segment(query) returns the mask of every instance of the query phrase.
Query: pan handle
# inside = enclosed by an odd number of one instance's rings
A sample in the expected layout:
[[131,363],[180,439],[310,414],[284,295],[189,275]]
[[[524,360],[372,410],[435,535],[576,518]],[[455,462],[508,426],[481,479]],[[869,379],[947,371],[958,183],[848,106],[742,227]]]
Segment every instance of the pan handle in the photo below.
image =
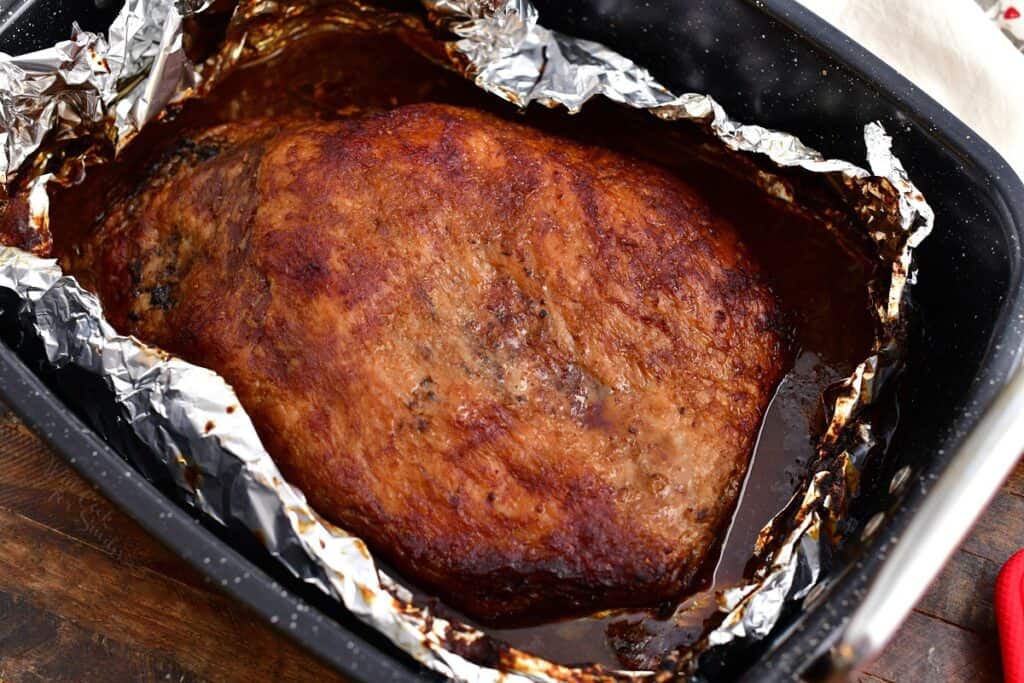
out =
[[876,656],[896,631],[948,559],[952,555],[1014,467],[1024,449],[1024,370],[1018,368],[961,445],[948,468],[943,472],[885,561],[824,662],[819,660],[814,668],[829,682],[847,681],[857,668]]

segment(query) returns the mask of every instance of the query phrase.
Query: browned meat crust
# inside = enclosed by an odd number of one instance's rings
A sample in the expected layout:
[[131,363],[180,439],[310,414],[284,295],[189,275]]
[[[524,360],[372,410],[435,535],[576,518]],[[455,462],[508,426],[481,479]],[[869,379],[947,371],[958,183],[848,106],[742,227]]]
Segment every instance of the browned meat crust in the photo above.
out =
[[177,161],[154,172],[132,199],[114,209],[68,267],[100,293],[115,326],[220,372],[234,385],[272,455],[323,515],[356,533],[411,578],[477,618],[488,619],[657,603],[685,591],[733,507],[764,408],[787,360],[777,305],[735,234],[688,185],[664,171],[611,152],[567,142],[480,112],[438,105],[415,105],[357,121],[230,124],[210,131],[180,147]]
[[41,256],[47,256],[53,243],[46,223],[40,224],[32,218],[27,196],[22,195],[8,199],[0,196],[0,246],[14,246],[34,253]]

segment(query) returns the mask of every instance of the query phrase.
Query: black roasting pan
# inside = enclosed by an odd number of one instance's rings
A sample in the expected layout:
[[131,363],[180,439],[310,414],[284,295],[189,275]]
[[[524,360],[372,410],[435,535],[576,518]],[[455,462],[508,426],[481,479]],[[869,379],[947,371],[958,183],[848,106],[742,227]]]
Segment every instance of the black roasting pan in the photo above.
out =
[[[545,26],[605,43],[645,66],[674,91],[710,92],[735,119],[793,132],[829,157],[863,160],[862,125],[879,120],[895,139],[895,151],[938,215],[934,233],[917,252],[921,275],[914,292],[915,322],[907,370],[899,384],[900,421],[886,457],[867,471],[849,524],[853,531],[884,511],[882,526],[865,541],[847,544],[826,589],[802,610],[789,612],[768,642],[707,664],[715,679],[778,680],[837,678],[875,652],[889,636],[1012,467],[1024,441],[1024,385],[1015,375],[1022,347],[1021,237],[1024,230],[1024,187],[1003,159],[970,129],[889,67],[792,0],[546,0],[537,3]],[[377,682],[436,679],[328,599],[285,574],[256,544],[196,521],[141,477],[125,477],[130,466],[77,416],[48,385],[48,377],[32,354],[15,355],[10,348],[10,302],[0,300],[0,399],[112,501],[211,580],[353,680]],[[72,20],[91,30],[104,30],[120,3],[113,0],[0,0],[0,50],[13,54],[41,48],[68,36]],[[890,494],[892,475],[909,465],[911,485]],[[89,377],[79,379],[83,392],[96,390]],[[238,585],[226,579],[241,575],[250,577]]]

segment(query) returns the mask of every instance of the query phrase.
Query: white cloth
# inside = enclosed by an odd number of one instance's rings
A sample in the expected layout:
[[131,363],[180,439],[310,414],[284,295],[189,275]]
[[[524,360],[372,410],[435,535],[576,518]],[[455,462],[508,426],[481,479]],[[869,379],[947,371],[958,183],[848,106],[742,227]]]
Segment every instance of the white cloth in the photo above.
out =
[[[975,0],[799,0],[911,80],[976,131],[1001,153],[1024,179],[1024,56],[1002,32]],[[1024,13],[1024,0],[1018,3]]]

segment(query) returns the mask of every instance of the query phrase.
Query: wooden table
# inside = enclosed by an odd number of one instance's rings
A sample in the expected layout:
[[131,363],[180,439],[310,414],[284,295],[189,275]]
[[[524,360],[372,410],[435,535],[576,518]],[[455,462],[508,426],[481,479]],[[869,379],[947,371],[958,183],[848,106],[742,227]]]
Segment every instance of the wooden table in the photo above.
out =
[[[0,683],[31,681],[107,681],[164,679],[178,681],[335,681],[339,676],[213,587],[106,501],[11,415],[0,413]],[[884,653],[857,677],[862,681],[1000,681],[1001,675],[992,604],[993,581],[1001,564],[1024,543],[1024,468],[1022,464]]]

